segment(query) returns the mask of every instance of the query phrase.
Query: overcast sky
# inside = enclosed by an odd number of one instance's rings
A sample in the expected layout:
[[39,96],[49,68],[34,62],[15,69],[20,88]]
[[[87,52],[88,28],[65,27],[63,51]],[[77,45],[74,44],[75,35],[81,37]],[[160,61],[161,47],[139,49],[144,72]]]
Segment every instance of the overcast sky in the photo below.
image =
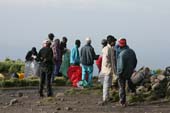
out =
[[118,40],[121,36],[128,40],[128,45],[135,50],[138,58],[138,66],[148,66],[152,68],[164,68],[170,64],[170,20],[170,0],[0,0],[0,12],[1,16],[0,21],[0,58],[1,60],[7,57],[14,59],[21,58],[19,59],[24,59],[26,53],[34,46],[39,50],[41,46],[42,41],[46,38],[48,33],[53,32],[58,39],[64,36],[68,37],[68,47],[71,48],[74,44],[74,39],[79,39],[82,41],[82,45],[84,45],[84,41],[86,36],[90,36],[92,39],[92,44],[95,49],[97,54],[101,54],[101,47],[100,43],[103,38],[110,34],[115,36]]

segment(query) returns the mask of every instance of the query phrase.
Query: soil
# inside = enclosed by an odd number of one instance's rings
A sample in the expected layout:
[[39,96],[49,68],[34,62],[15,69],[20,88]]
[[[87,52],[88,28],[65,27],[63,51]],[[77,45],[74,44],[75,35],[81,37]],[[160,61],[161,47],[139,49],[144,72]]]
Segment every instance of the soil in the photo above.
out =
[[[23,88],[5,89],[1,89],[0,92],[0,113],[104,113],[108,112],[113,113],[170,113],[170,102],[166,101],[145,102],[141,103],[130,104],[126,107],[121,107],[118,102],[109,102],[108,104],[104,105],[100,105],[99,103],[102,99],[102,95],[101,90],[95,89],[90,90],[84,89],[76,89],[76,90],[70,87],[66,86],[58,87],[53,87],[54,95],[53,97],[39,97],[38,93],[38,89],[37,87],[31,88]],[[76,91],[78,92],[80,93],[76,93]]]

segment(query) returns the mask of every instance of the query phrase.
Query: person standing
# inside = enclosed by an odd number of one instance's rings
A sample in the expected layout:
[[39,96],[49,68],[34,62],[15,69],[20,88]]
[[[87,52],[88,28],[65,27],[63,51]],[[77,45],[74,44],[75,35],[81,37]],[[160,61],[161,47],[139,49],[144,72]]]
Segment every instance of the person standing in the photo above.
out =
[[129,89],[130,89],[132,93],[136,93],[135,84],[134,86],[131,80],[132,73],[133,73],[135,69],[137,64],[137,60],[135,52],[130,48],[127,45],[126,39],[125,38],[121,38],[123,39],[120,39],[118,43],[121,50],[118,56],[117,63],[117,73],[118,79],[119,91],[119,95],[120,101],[119,101],[121,105],[121,106],[125,107],[126,105],[126,89],[125,91],[126,85],[126,81],[127,81]]
[[48,36],[49,41],[50,39],[51,45],[53,43],[54,37],[55,37],[53,33],[49,33]]
[[[102,63],[102,55],[100,55],[96,61],[96,64],[98,68],[100,74]],[[105,46],[107,46],[107,40],[106,39],[102,39],[101,44],[103,49]]]
[[65,53],[67,46],[67,37],[63,36],[65,37],[62,37],[62,40],[60,44],[60,47],[62,55]]
[[115,56],[114,55],[114,48],[113,48],[115,44],[117,39],[114,36],[110,35],[108,36],[107,37],[107,44],[108,42],[107,46],[105,46],[102,50],[102,65],[100,74],[101,73],[102,73],[104,77],[103,86],[103,104],[107,103],[109,100],[109,88],[111,87],[112,83],[112,79],[114,76],[112,75],[115,75],[115,61],[113,60]]
[[53,68],[53,52],[50,46],[51,46],[51,44],[49,40],[45,40],[43,43],[43,47],[40,50],[38,54],[37,59],[40,63],[40,80],[39,91],[40,97],[43,97],[44,96],[43,91],[45,82],[47,86],[47,96],[49,96],[47,97],[52,96],[52,92],[51,79]]
[[80,59],[79,50],[78,50],[81,44],[80,40],[76,40],[75,42],[75,46],[71,49],[70,62],[71,65],[78,65],[79,67],[80,63]]
[[25,70],[24,74],[25,72],[25,77],[27,77],[31,75],[36,75],[37,73],[35,72],[39,69],[35,69],[39,67],[36,67],[36,63],[35,60],[37,56],[37,52],[36,47],[31,47],[33,48],[29,51],[27,53],[25,57],[25,61],[26,59],[25,64]]
[[80,59],[82,66],[82,81],[85,81],[86,80],[86,76],[88,75],[87,79],[88,78],[87,82],[88,86],[92,86],[92,79],[93,73],[93,69],[94,59],[95,61],[98,57],[95,52],[93,47],[91,45],[91,40],[88,36],[86,39],[86,45],[81,48],[80,55]]
[[60,40],[59,39],[55,39],[51,47],[53,51],[53,55],[54,67],[52,77],[52,82],[54,80],[55,76],[58,76],[60,68],[62,61],[62,57],[60,47]]

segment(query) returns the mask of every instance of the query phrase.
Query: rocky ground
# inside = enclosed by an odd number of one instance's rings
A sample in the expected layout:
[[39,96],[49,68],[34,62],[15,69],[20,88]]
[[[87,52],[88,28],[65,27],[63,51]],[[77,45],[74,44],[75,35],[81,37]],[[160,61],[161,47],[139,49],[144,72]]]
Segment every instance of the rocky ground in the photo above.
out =
[[99,104],[100,101],[102,96],[101,89],[75,89],[67,86],[64,86],[60,87],[55,87],[53,88],[54,92],[54,96],[52,97],[48,97],[40,98],[38,94],[38,89],[37,87],[31,88],[23,88],[5,89],[1,89],[0,92],[0,113],[68,113],[104,113],[108,112],[113,113],[170,113],[170,102],[161,100],[153,102],[144,102],[132,104],[129,104],[127,107],[123,108],[117,103],[119,102],[111,102],[104,106]]

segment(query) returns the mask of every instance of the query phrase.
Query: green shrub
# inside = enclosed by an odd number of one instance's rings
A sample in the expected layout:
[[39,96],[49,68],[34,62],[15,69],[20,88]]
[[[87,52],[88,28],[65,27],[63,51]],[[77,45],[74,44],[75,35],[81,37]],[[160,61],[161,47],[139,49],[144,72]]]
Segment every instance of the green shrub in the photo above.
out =
[[4,61],[0,62],[0,72],[10,73],[19,72],[24,72],[24,66],[25,68],[24,63],[22,60],[19,59],[17,60],[12,60],[8,58],[7,57]]
[[156,72],[156,74],[162,74],[163,72],[163,70],[159,69],[157,69]]
[[8,71],[10,73],[15,73],[20,72],[20,65],[16,64],[12,64],[14,65],[11,65]]
[[1,62],[0,63],[0,72],[8,72],[9,69],[11,65],[11,63]]
[[65,86],[67,81],[64,77],[56,77],[54,81],[55,85],[58,86]]
[[39,79],[29,80],[31,79],[21,79],[23,80],[15,79],[8,79],[10,80],[6,80],[0,81],[0,87],[4,87],[2,88],[7,87],[20,87],[33,86],[38,86],[39,84]]

